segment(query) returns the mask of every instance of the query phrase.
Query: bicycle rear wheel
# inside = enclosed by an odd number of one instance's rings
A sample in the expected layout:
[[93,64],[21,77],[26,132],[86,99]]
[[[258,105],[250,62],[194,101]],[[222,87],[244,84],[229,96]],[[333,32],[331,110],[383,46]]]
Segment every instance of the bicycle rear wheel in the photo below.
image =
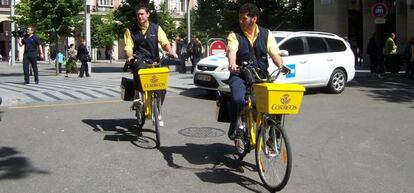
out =
[[145,115],[145,101],[142,93],[140,92],[138,92],[138,98],[141,99],[142,104],[132,104],[134,105],[138,105],[136,106],[135,107],[137,121],[137,125],[138,129],[142,129],[142,128],[145,123],[146,118]]
[[156,147],[157,149],[160,145],[160,134],[159,129],[160,125],[159,120],[160,122],[159,118],[161,106],[161,100],[160,95],[153,93],[152,98],[153,96],[152,105],[152,119],[154,122],[155,131],[156,137]]
[[284,129],[279,126],[281,125],[269,120],[269,124],[263,124],[261,128],[257,137],[255,153],[256,160],[256,164],[258,167],[258,172],[260,177],[266,188],[272,191],[279,191],[285,187],[289,179],[291,171],[292,164],[292,160],[291,151],[289,143],[288,138]]

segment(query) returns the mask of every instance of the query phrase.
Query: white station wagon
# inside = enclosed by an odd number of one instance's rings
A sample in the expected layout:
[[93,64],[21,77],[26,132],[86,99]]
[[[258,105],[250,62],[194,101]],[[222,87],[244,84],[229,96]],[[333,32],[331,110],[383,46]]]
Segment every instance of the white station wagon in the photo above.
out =
[[[283,83],[297,83],[307,88],[320,87],[326,87],[331,93],[340,93],[344,91],[347,82],[351,81],[354,77],[355,73],[355,64],[354,55],[348,43],[342,38],[332,33],[308,31],[298,32],[274,31],[272,34],[278,43],[283,61],[285,66],[291,69],[291,74],[282,75],[274,82]],[[211,56],[201,59],[196,67],[194,74],[194,84],[198,87],[210,90],[216,90],[224,92],[230,92],[230,87],[224,82],[229,78],[228,61],[224,53]],[[276,68],[269,56],[269,73],[273,72]]]

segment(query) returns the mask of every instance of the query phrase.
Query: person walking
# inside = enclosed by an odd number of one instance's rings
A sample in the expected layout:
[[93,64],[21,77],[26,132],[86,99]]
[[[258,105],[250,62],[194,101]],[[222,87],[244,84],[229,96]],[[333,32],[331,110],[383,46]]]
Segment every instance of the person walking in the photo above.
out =
[[395,41],[395,37],[396,37],[394,33],[391,33],[389,37],[386,41],[384,47],[385,64],[385,68],[384,72],[389,71],[394,71],[395,65],[398,65],[395,60],[395,56],[397,53],[397,47]]
[[32,67],[34,74],[34,79],[36,84],[39,84],[38,68],[37,63],[38,51],[40,54],[40,59],[43,59],[43,50],[38,37],[34,34],[34,31],[32,26],[28,26],[26,30],[26,35],[23,39],[19,37],[18,42],[19,46],[23,46],[24,44],[23,66],[24,77],[24,81],[25,85],[30,83],[29,72],[30,65],[31,63]]
[[80,44],[77,51],[77,60],[78,58],[81,62],[81,66],[80,70],[79,77],[83,78],[85,73],[87,78],[88,77],[90,76],[89,74],[88,65],[89,53],[86,47],[86,41],[83,39],[81,39]]
[[68,59],[65,66],[66,72],[66,76],[64,77],[68,77],[68,74],[74,72],[76,73],[77,71],[76,65],[77,55],[77,50],[75,48],[74,44],[70,44],[69,46],[68,53]]
[[58,65],[59,73],[62,73],[62,65],[64,61],[65,58],[64,57],[61,51],[62,50],[59,50],[57,55],[57,59]]
[[366,52],[369,56],[370,68],[370,72],[372,73],[376,73],[378,60],[378,53],[377,55],[378,46],[377,42],[378,42],[376,38],[376,32],[374,32],[370,38],[368,44]]
[[239,27],[229,34],[227,38],[228,45],[227,56],[228,58],[230,75],[229,80],[229,84],[231,92],[231,97],[230,101],[231,105],[230,112],[230,124],[228,132],[228,136],[232,141],[236,137],[235,130],[238,126],[238,120],[240,120],[240,114],[243,107],[246,90],[246,82],[240,74],[239,64],[240,65],[245,62],[252,65],[257,68],[259,68],[266,73],[269,66],[268,59],[268,54],[276,66],[284,72],[288,72],[290,70],[284,66],[282,59],[279,54],[279,48],[269,29],[267,29],[257,25],[260,12],[256,5],[249,3],[244,3],[239,10]]
[[200,60],[200,59],[202,56],[202,47],[201,43],[196,36],[192,36],[192,39],[189,45],[190,47],[191,45],[191,60],[192,64],[191,73],[193,73],[196,65]]

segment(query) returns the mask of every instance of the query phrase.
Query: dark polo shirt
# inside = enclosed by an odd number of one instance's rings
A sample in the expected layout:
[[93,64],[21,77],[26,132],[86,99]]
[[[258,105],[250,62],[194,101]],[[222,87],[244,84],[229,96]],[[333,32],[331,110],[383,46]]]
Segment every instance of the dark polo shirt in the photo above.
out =
[[37,51],[37,49],[40,44],[38,37],[35,35],[30,36],[32,37],[27,37],[23,39],[22,40],[22,44],[26,45],[25,46],[24,54],[25,53],[36,53]]

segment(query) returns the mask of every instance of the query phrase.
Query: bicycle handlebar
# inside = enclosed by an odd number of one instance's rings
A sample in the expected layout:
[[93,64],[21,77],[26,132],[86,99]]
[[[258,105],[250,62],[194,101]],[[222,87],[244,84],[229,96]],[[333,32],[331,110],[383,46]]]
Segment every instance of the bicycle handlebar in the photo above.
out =
[[[161,64],[163,60],[173,59],[174,57],[174,55],[166,53],[161,59],[158,59],[154,61],[153,62],[147,59],[142,59],[144,63],[145,64],[154,66],[159,65]],[[130,62],[131,64],[128,63],[128,61],[126,61],[123,68],[123,72],[126,72],[128,69],[129,68],[132,70],[131,68],[134,64],[137,59],[141,59],[140,57],[134,54],[133,56],[135,60]],[[156,63],[158,64],[155,64]]]
[[[242,62],[240,66],[239,65],[240,70],[245,69],[246,69],[253,73],[255,80],[255,81],[260,83],[265,82],[274,82],[279,76],[283,69],[284,68],[278,68],[270,74],[266,73],[268,72],[263,72],[261,71],[263,70],[254,67],[247,62]],[[265,78],[261,78],[258,73],[258,71],[262,72],[265,76]],[[291,69],[290,69],[285,66],[283,67],[287,69],[287,72],[283,74],[289,74],[291,71]],[[274,77],[273,74],[276,73],[276,74]]]

